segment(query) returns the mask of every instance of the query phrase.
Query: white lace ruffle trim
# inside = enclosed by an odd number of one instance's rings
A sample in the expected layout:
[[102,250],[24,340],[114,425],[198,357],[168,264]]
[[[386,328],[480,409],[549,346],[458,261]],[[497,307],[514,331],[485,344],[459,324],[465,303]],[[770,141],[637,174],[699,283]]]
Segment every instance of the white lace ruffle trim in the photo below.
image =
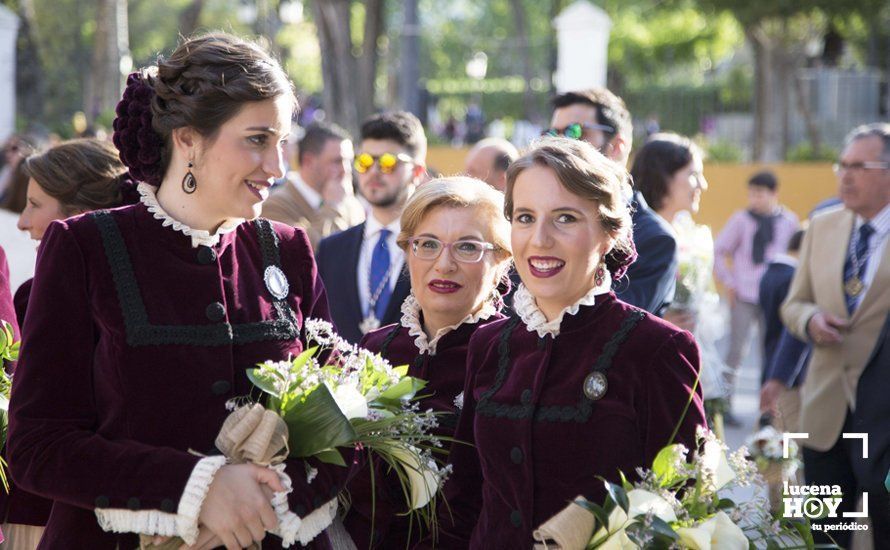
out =
[[523,284],[520,284],[513,297],[513,308],[525,325],[528,332],[536,332],[541,339],[549,334],[554,338],[559,335],[561,322],[566,315],[576,315],[581,306],[588,306],[596,304],[596,297],[608,293],[611,289],[611,276],[607,270],[603,285],[592,287],[586,294],[573,304],[565,308],[552,320],[548,321],[545,315],[538,306],[534,297]]
[[331,525],[336,515],[338,504],[337,498],[332,499],[313,511],[308,516],[301,518],[289,510],[287,496],[292,490],[292,480],[285,472],[285,464],[279,464],[270,467],[277,472],[282,483],[286,490],[275,494],[272,500],[272,504],[278,518],[279,526],[270,532],[282,538],[283,545],[286,549],[298,541],[301,545],[306,545],[319,534]]
[[191,238],[192,247],[205,246],[214,246],[219,243],[220,237],[225,234],[233,231],[246,220],[239,218],[230,218],[225,220],[215,233],[211,234],[205,230],[194,229],[170,216],[158,203],[155,188],[141,181],[137,187],[140,197],[140,202],[145,205],[148,211],[152,213],[154,218],[161,221],[164,227],[169,227]]
[[[217,470],[227,462],[224,456],[206,457],[197,463],[188,481],[176,514],[162,512],[157,510],[95,509],[100,527],[105,531],[179,537],[188,544],[194,544],[198,535],[198,519],[201,507]],[[269,467],[277,473],[286,490],[275,494],[271,503],[278,519],[279,526],[270,532],[282,538],[284,547],[289,547],[298,542],[302,545],[306,545],[332,524],[339,504],[335,497],[303,518],[290,511],[287,496],[293,489],[292,481],[286,473],[284,463]]]
[[421,308],[412,290],[401,306],[401,325],[409,329],[409,336],[415,337],[415,344],[420,353],[428,353],[435,356],[437,344],[443,336],[464,324],[473,324],[491,317],[497,313],[497,309],[491,300],[484,302],[477,312],[469,315],[456,324],[439,329],[433,339],[429,340],[420,320]]
[[121,533],[137,533],[149,535],[178,536],[189,545],[194,544],[198,535],[198,518],[204,499],[216,473],[227,462],[224,456],[214,456],[201,459],[192,471],[182,495],[176,514],[163,512],[158,510],[96,509],[95,511],[100,527],[106,531]]

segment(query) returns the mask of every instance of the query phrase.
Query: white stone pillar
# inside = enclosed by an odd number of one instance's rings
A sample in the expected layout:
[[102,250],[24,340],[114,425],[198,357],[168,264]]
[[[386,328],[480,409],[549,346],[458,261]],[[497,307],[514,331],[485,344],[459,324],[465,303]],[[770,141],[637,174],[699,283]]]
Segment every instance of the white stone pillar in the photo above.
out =
[[19,24],[19,20],[15,13],[0,4],[0,143],[4,142],[15,129],[15,92],[16,80],[15,76],[16,62],[16,42]]
[[578,0],[561,12],[552,22],[557,34],[558,51],[557,70],[554,76],[554,84],[558,93],[594,87],[602,87],[606,85],[608,41],[612,23],[605,11],[585,0]]

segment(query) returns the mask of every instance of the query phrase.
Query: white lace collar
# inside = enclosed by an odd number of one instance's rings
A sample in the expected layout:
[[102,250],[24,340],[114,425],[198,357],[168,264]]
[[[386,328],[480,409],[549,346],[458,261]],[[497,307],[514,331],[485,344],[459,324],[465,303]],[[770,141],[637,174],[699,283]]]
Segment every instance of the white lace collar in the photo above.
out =
[[191,238],[192,247],[195,248],[201,245],[208,246],[214,246],[219,243],[220,237],[235,230],[239,225],[245,221],[243,218],[229,218],[225,220],[215,233],[211,234],[205,230],[194,229],[177,220],[165,212],[158,203],[155,188],[147,183],[141,182],[137,187],[140,197],[140,201],[157,220],[161,220],[164,227],[169,227]]
[[537,332],[538,336],[542,338],[549,334],[554,338],[559,335],[561,322],[566,315],[576,315],[581,306],[588,306],[596,304],[596,296],[608,293],[611,289],[611,276],[607,271],[605,281],[602,285],[593,287],[581,298],[573,304],[563,309],[557,317],[550,321],[538,307],[534,297],[523,284],[520,284],[513,297],[513,308],[525,325],[528,332]]
[[412,291],[404,301],[401,307],[402,315],[400,323],[409,330],[409,335],[415,337],[415,344],[420,353],[428,353],[434,357],[437,344],[443,336],[464,324],[473,324],[497,314],[498,310],[490,300],[485,302],[476,313],[472,313],[456,324],[439,329],[433,339],[428,341],[428,337],[423,329],[420,319],[421,310],[420,305]]

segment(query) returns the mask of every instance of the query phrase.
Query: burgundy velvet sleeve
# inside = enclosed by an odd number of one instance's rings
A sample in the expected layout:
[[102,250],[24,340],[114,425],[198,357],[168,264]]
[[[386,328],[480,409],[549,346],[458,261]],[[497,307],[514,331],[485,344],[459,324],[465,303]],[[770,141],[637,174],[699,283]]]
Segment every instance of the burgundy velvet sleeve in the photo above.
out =
[[183,451],[152,446],[129,440],[109,440],[98,433],[98,421],[94,398],[93,364],[96,333],[88,295],[88,276],[84,256],[78,241],[64,222],[54,222],[47,231],[39,254],[19,364],[13,385],[10,412],[8,449],[10,470],[15,483],[27,491],[89,510],[95,507],[159,509],[164,500],[178,501],[194,466],[200,458]]
[[496,333],[483,327],[476,332],[470,340],[467,358],[467,372],[463,394],[463,405],[454,436],[455,442],[450,446],[449,463],[454,470],[443,488],[444,502],[438,503],[438,542],[434,547],[445,549],[465,549],[469,547],[469,543],[482,506],[482,491],[483,479],[479,457],[476,446],[475,432],[476,400],[474,393],[476,386],[476,373],[483,368],[496,368],[495,341]]
[[[644,438],[645,465],[650,465],[659,451],[670,443],[681,443],[691,450],[695,448],[696,426],[706,426],[700,382],[692,394],[700,369],[700,353],[692,335],[684,331],[677,331],[666,340],[655,353],[644,383],[645,398],[642,403],[641,420],[645,425],[641,427]],[[679,423],[679,428],[673,441],[669,439]],[[682,415],[689,401],[689,407]]]

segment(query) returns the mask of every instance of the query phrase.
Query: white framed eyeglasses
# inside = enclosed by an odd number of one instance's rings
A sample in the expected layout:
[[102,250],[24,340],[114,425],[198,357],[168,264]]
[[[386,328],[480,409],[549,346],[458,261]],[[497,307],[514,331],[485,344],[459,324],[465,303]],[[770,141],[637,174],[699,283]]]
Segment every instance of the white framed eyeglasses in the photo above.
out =
[[882,161],[867,161],[863,162],[857,162],[849,163],[839,162],[832,165],[833,169],[836,174],[843,172],[857,172],[865,170],[881,170],[890,168],[890,163]]
[[481,261],[486,251],[498,249],[495,245],[487,242],[472,240],[459,240],[452,243],[447,243],[431,237],[414,237],[408,241],[412,252],[417,259],[428,260],[436,260],[445,248],[449,249],[453,259],[465,263],[476,263]]

